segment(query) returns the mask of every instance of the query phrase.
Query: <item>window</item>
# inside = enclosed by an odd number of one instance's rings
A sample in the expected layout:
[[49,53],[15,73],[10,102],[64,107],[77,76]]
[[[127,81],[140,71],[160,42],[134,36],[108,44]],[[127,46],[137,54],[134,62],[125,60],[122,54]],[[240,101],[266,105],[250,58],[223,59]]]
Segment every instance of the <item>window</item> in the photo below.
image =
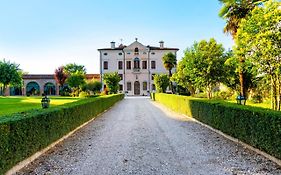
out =
[[122,81],[123,79],[123,74],[118,74],[121,79]]
[[142,69],[147,69],[147,61],[142,61]]
[[151,69],[156,69],[156,61],[151,61]]
[[127,82],[127,91],[131,91],[131,82]]
[[121,84],[119,84],[119,91],[123,91],[123,85]]
[[103,53],[104,56],[105,54],[105,56],[109,54],[105,53]]
[[130,69],[131,69],[131,61],[126,61],[126,65],[127,67],[125,68]]
[[154,90],[156,90],[155,84],[152,84],[152,90],[156,91]]
[[104,70],[108,70],[108,61],[104,61],[104,65],[102,66],[104,66]]
[[147,82],[143,82],[143,90],[147,90]]
[[118,55],[122,55],[122,52],[119,52]]
[[130,55],[130,52],[127,52],[128,55]]
[[140,59],[139,58],[135,58],[134,61],[134,69],[140,69]]
[[122,61],[118,61],[118,69],[121,70],[123,69],[123,62]]
[[153,55],[155,55],[155,52],[150,53]]
[[134,51],[134,54],[137,55],[139,54],[139,49],[136,47]]
[[154,79],[155,74],[152,74],[151,76],[151,80],[155,80]]

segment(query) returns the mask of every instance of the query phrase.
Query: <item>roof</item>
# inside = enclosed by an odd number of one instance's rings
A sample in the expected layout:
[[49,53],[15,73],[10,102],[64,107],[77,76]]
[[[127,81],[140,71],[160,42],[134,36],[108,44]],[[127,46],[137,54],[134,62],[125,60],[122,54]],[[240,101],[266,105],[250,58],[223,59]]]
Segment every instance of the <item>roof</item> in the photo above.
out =
[[151,49],[149,50],[177,50],[177,51],[180,49],[176,48],[169,48],[165,47],[163,48],[151,46],[147,46]]
[[[180,49],[176,48],[171,48],[165,47],[163,48],[151,46],[147,45],[149,46],[145,46],[147,47],[151,50],[174,50],[178,51]],[[122,44],[118,45],[120,46],[113,48],[115,49],[110,48],[106,48],[98,49],[98,51],[107,50],[122,50],[127,47],[128,46],[126,46]],[[135,43],[135,42],[139,43],[140,42],[136,41],[131,44],[131,45]],[[161,41],[159,42],[164,42],[162,41]]]
[[[41,79],[54,79],[54,74],[26,74],[21,78],[26,79],[34,79],[32,80]],[[100,74],[87,74],[85,75],[86,79],[91,79],[95,78],[96,79],[100,79]]]

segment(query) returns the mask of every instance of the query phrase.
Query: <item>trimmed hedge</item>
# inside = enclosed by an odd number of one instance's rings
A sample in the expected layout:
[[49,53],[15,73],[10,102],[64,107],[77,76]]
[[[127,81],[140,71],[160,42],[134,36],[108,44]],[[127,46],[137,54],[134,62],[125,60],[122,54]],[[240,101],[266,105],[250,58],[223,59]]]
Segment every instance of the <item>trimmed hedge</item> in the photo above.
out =
[[281,112],[275,111],[268,109],[261,108],[248,106],[238,105],[233,103],[221,102],[211,100],[203,99],[197,99],[190,97],[176,95],[166,94],[157,94],[151,94],[152,99],[159,102],[163,104],[169,108],[175,111],[192,117],[223,132],[236,138],[252,146],[268,153],[277,158],[281,159]]
[[116,95],[111,95],[84,99],[77,102],[67,104],[54,108],[35,110],[24,112],[2,117],[0,119],[0,174],[3,174],[19,162],[51,144],[79,126],[96,116],[110,107],[117,102],[124,98],[124,94],[120,94]]

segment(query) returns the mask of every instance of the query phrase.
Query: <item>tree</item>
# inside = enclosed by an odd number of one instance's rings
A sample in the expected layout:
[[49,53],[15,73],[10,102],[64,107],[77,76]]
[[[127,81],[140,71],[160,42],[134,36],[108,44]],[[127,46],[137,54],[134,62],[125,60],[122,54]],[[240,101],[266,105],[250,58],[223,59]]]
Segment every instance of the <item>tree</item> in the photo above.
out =
[[86,83],[85,80],[85,75],[80,72],[75,72],[77,73],[74,73],[67,78],[67,84],[72,88],[78,88],[85,84]]
[[67,78],[67,74],[64,72],[64,67],[62,66],[60,67],[58,67],[55,71],[54,77],[57,83],[59,84],[61,90],[61,86],[62,88],[63,86],[64,85]]
[[100,91],[102,87],[102,83],[101,82],[94,79],[92,80],[88,82],[87,81],[86,89],[93,92],[95,94],[99,92],[100,92]]
[[169,85],[169,79],[168,75],[164,74],[155,74],[154,77],[154,83],[156,87],[156,91],[160,93],[165,93],[167,88]]
[[[236,37],[236,34],[240,24],[241,20],[245,18],[255,7],[268,0],[219,0],[223,5],[219,13],[219,16],[226,20],[226,25],[224,28],[224,32],[232,35],[233,39]],[[240,92],[242,96],[246,96],[245,80],[245,75],[244,66],[245,58],[243,57],[239,57],[239,72],[240,88]]]
[[113,72],[115,73],[108,73],[104,74],[103,79],[103,80],[107,87],[109,91],[109,94],[116,94],[118,91],[119,87],[119,83],[121,80],[121,79],[117,72]]
[[75,63],[70,63],[64,66],[64,71],[69,75],[73,74],[77,72],[80,72],[82,74],[86,74],[86,69],[84,65],[79,65]]
[[2,83],[3,93],[4,95],[5,93],[5,89],[6,89],[8,85],[17,86],[21,85],[22,83],[22,73],[20,69],[19,70],[19,65],[15,63],[11,63],[10,61],[5,61],[5,59],[2,61],[0,61],[0,86]]
[[[182,66],[183,65],[183,69],[184,70],[180,69],[181,72],[177,72],[178,77],[181,81],[186,82],[186,87],[190,85],[198,89],[204,89],[207,93],[208,98],[212,98],[212,90],[218,83],[222,81],[224,74],[224,70],[222,66],[226,59],[224,56],[224,49],[221,44],[218,44],[214,39],[210,39],[208,42],[204,40],[200,41],[199,43],[195,42],[191,47],[186,49],[185,54],[182,60],[179,64]],[[185,86],[184,82],[181,84]]]
[[251,60],[256,67],[260,75],[266,74],[270,79],[271,83],[271,87],[272,109],[276,110],[280,110],[281,96],[281,65],[280,60],[281,50],[280,46],[281,40],[281,11],[280,9],[281,3],[277,1],[270,1],[265,3],[265,5],[260,7],[256,7],[247,18],[241,21],[240,27],[237,32],[236,42],[237,44],[236,51],[241,57],[245,57]]
[[[176,68],[177,62],[176,55],[171,52],[169,52],[165,54],[162,58],[163,63],[165,68],[169,71],[169,76],[171,79],[172,75],[172,70],[175,66]],[[170,88],[174,94],[173,86],[172,82],[170,82]]]
[[177,85],[189,91],[192,97],[195,93],[195,90],[194,83],[191,78],[189,73],[187,72],[189,64],[188,64],[186,59],[183,59],[178,63],[176,72],[172,75],[171,80],[177,83]]

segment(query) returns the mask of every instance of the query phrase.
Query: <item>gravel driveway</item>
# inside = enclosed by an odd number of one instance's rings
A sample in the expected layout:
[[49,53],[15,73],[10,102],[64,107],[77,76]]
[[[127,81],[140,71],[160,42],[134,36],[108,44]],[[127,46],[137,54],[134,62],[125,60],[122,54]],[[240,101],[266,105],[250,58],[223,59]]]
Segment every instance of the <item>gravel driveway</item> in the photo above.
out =
[[281,174],[281,168],[275,164],[261,156],[234,143],[193,121],[180,115],[170,112],[160,105],[147,98],[141,97],[127,97],[101,116],[71,136],[63,142],[59,144],[16,174],[49,174],[98,175],[137,174],[146,175],[165,174],[206,175],[235,174],[252,175]]

